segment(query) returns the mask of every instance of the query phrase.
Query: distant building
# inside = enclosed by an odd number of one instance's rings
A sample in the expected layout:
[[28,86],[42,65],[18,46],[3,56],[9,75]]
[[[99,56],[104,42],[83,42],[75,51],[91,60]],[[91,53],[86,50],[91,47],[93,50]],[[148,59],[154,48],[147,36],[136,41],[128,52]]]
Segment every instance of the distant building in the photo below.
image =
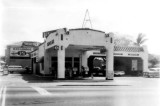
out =
[[24,67],[28,66],[31,67],[31,63],[30,52],[34,50],[38,47],[40,43],[39,42],[23,41],[22,42],[18,42],[13,44],[7,45],[5,52],[6,64],[9,65],[20,65]]

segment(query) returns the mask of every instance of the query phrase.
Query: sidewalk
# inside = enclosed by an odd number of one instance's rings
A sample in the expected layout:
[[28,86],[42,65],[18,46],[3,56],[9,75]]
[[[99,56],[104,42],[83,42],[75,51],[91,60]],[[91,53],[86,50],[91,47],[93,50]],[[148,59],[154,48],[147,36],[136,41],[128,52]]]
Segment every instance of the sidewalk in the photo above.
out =
[[[42,83],[45,80],[45,83],[42,84],[44,87],[45,85],[48,86],[131,86],[131,85],[130,81],[124,80],[128,78],[122,77],[114,77],[114,79],[112,80],[106,80],[105,77],[94,77],[93,79],[90,77],[81,78],[67,79],[60,80],[58,79],[56,80],[51,78],[53,77],[45,77],[35,76],[36,78],[41,79]],[[47,79],[48,81],[47,83],[46,81]],[[36,82],[34,82],[35,85],[35,83],[37,84]],[[38,84],[38,85],[42,85],[41,84]]]
[[[64,79],[60,80],[58,79],[56,80],[52,78],[54,77],[44,77],[27,74],[10,74],[6,76],[2,76],[3,81],[10,84],[17,85],[34,85],[47,87],[52,86],[131,86],[139,84],[141,85],[142,81],[146,80],[146,78],[140,77],[114,77],[114,79],[112,80],[106,80],[105,77],[94,77],[93,79],[90,77],[81,78],[69,79]],[[153,79],[149,79],[147,80],[151,80]]]

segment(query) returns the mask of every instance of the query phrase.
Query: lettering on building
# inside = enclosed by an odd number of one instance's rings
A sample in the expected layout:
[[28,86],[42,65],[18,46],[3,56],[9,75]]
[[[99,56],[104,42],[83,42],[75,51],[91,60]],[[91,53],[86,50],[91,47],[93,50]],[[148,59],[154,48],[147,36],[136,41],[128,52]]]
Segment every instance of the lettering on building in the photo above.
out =
[[93,54],[101,54],[103,53],[97,52],[93,52]]
[[53,44],[54,44],[54,39],[52,40],[48,42],[47,41],[47,46],[49,46]]
[[24,50],[31,51],[31,48],[24,48],[18,47],[14,47],[13,50],[19,51],[20,50]]
[[23,44],[21,45],[26,46],[38,46],[40,44],[37,42],[23,42]]
[[139,54],[128,54],[128,56],[139,56]]
[[114,55],[123,55],[123,53],[114,53]]

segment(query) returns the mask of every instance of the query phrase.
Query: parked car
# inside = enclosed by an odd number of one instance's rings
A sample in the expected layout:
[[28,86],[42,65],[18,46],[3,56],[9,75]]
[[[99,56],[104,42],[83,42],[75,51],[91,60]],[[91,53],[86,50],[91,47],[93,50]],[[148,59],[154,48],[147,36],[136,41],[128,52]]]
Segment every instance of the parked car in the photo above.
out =
[[125,75],[125,72],[123,71],[114,71],[114,76],[121,76]]
[[27,71],[21,66],[17,65],[11,65],[7,67],[9,68],[8,69],[9,73],[19,72],[19,73]]
[[25,69],[25,73],[30,74],[32,73],[32,68],[28,66],[26,66]]
[[105,76],[106,71],[104,71],[106,70],[100,67],[94,67],[93,70],[93,75],[98,76]]
[[148,68],[150,69],[146,72],[144,72],[144,76],[148,77],[152,77],[157,78],[155,77],[160,77],[160,68]]
[[0,72],[4,71],[3,70],[3,66],[4,67],[6,63],[2,61],[0,61]]

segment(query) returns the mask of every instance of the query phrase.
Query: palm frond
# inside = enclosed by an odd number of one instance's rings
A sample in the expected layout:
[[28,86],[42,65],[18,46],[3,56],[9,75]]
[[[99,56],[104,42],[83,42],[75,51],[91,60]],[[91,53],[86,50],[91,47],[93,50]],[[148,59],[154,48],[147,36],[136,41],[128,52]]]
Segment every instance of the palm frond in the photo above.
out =
[[147,39],[144,39],[145,35],[141,33],[139,33],[137,38],[136,41],[137,45],[139,46],[144,43]]

